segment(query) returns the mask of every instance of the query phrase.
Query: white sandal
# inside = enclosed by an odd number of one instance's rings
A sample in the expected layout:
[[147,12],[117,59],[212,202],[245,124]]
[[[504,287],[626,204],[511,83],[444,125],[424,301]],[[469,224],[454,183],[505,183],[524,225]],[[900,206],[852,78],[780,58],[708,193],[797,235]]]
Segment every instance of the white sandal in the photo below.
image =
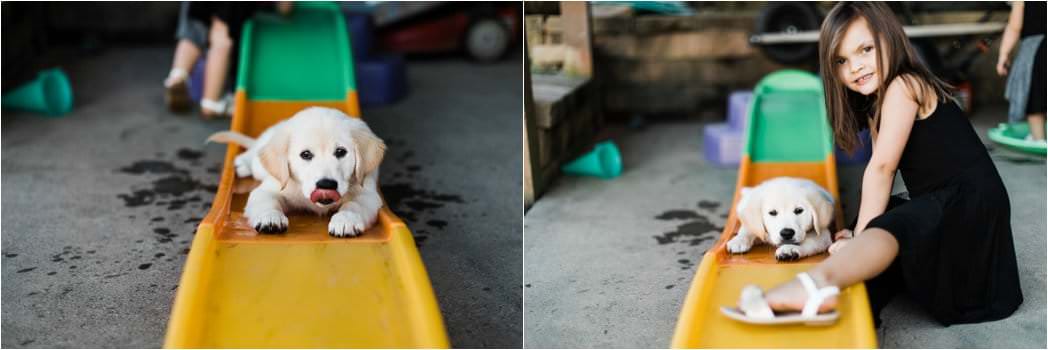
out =
[[201,108],[203,112],[203,116],[208,119],[215,118],[226,118],[232,116],[233,108],[233,96],[228,94],[220,100],[216,101],[204,98],[200,102]]
[[797,277],[807,292],[808,298],[801,312],[787,312],[776,314],[770,307],[764,298],[763,293],[759,287],[752,285],[744,287],[741,294],[738,308],[722,307],[721,311],[725,316],[744,323],[763,325],[795,324],[800,323],[811,325],[828,325],[833,323],[840,317],[836,310],[825,313],[819,314],[818,309],[826,299],[839,294],[839,288],[835,286],[830,286],[818,289],[813,280],[807,273],[801,272]]

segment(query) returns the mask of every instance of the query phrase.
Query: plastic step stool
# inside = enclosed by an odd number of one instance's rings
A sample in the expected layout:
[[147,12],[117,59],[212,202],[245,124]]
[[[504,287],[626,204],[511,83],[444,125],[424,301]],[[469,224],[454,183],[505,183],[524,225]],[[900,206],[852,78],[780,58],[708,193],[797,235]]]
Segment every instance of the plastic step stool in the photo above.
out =
[[745,130],[749,104],[753,96],[752,91],[746,90],[740,90],[731,93],[728,100],[728,113],[727,120],[733,130]]
[[407,93],[407,85],[404,60],[401,56],[393,55],[376,55],[358,61],[356,65],[358,84],[366,88],[358,90],[362,107],[371,107],[391,104],[403,98]]
[[705,127],[703,136],[704,152],[707,161],[719,167],[730,167],[737,166],[741,160],[743,143],[743,130],[733,129],[729,123],[718,123],[709,125]]
[[872,151],[870,135],[868,129],[865,129],[859,133],[859,139],[862,144],[859,148],[855,150],[854,154],[850,156],[843,150],[839,147],[835,147],[835,153],[836,163],[840,165],[856,165],[868,162],[872,155]]

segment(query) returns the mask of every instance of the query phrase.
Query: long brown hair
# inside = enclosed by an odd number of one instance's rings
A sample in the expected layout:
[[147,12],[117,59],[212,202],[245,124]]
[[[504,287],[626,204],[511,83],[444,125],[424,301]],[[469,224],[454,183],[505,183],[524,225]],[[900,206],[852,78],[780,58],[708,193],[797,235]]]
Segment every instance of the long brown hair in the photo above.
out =
[[[850,153],[860,144],[856,133],[861,129],[860,123],[868,123],[872,137],[876,138],[880,120],[880,108],[888,85],[896,78],[904,74],[912,75],[917,81],[905,80],[916,93],[918,105],[923,106],[928,87],[942,100],[951,98],[949,91],[952,87],[935,76],[921,60],[909,41],[900,23],[887,5],[879,2],[857,2],[841,1],[829,12],[820,29],[819,46],[819,63],[824,90],[826,107],[838,146]],[[839,72],[834,63],[841,40],[847,27],[860,16],[865,19],[874,38],[878,75],[882,78],[873,99],[848,89],[838,76]],[[883,50],[887,50],[887,62],[882,62]]]

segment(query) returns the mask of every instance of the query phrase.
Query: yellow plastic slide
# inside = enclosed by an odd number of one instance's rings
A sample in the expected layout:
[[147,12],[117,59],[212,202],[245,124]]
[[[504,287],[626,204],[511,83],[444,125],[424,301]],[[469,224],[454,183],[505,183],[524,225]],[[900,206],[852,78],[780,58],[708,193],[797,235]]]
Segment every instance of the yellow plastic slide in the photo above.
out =
[[[247,194],[256,184],[254,180],[236,178],[232,160],[241,151],[237,145],[228,146],[220,183],[212,208],[198,227],[175,299],[164,346],[168,348],[272,348],[443,348],[449,345],[443,322],[428,278],[409,229],[387,206],[382,208],[377,223],[360,237],[335,239],[327,234],[328,216],[320,217],[310,214],[290,214],[287,233],[260,235],[242,217]],[[256,137],[269,126],[310,105],[337,108],[354,117],[360,116],[343,18],[335,4],[298,4],[291,18],[256,17],[245,27],[232,130]]]
[[844,289],[838,297],[838,311],[841,315],[837,322],[828,326],[788,325],[750,325],[730,319],[720,313],[721,306],[736,307],[742,288],[748,284],[756,284],[764,290],[789,280],[825,258],[826,254],[810,257],[794,262],[777,262],[772,247],[765,244],[756,245],[749,253],[733,255],[726,252],[726,244],[738,231],[741,222],[734,212],[742,187],[752,187],[774,177],[789,176],[810,179],[830,191],[837,204],[835,223],[839,227],[843,217],[840,209],[835,159],[823,102],[821,83],[818,78],[806,72],[788,70],[774,73],[766,77],[757,85],[749,108],[745,147],[730,213],[720,238],[704,256],[693,279],[681,311],[672,342],[673,348],[875,348],[877,344],[866,288],[861,283]]

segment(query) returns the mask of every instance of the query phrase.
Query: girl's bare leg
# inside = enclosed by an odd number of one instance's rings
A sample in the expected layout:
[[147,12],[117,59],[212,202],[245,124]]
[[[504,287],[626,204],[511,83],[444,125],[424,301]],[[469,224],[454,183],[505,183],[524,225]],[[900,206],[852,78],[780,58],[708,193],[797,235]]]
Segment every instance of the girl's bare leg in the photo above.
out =
[[1037,114],[1030,114],[1027,118],[1029,122],[1030,132],[1034,140],[1045,140],[1045,113],[1039,113]]
[[[854,238],[838,252],[817,265],[808,272],[819,288],[832,285],[843,289],[849,286],[875,277],[885,270],[891,263],[898,253],[898,242],[889,232],[878,228],[869,228]],[[796,278],[785,283],[769,290],[765,293],[766,299],[773,310],[801,310],[809,296]],[[836,298],[828,298],[818,310],[825,311],[835,308],[837,302]]]
[[[187,74],[191,71],[192,67],[199,57],[201,53],[200,49],[190,41],[185,39],[180,39],[177,44],[173,60],[172,68],[172,72],[179,70]],[[187,77],[181,76],[177,76],[171,73],[165,81],[165,86],[169,87],[179,82],[180,78],[184,80]]]

